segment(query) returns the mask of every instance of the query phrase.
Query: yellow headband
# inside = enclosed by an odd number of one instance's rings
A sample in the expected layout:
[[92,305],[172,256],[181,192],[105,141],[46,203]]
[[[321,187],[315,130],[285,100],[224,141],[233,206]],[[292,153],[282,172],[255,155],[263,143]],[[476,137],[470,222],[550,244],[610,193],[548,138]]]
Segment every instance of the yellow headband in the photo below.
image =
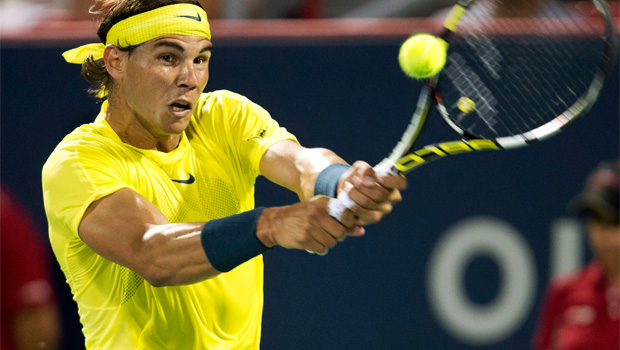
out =
[[107,33],[106,44],[87,44],[63,53],[65,60],[70,63],[82,64],[91,54],[94,60],[101,59],[106,45],[113,44],[119,47],[135,46],[155,38],[167,35],[200,36],[211,39],[211,34],[206,12],[198,6],[184,3],[165,6],[130,17],[115,24]]

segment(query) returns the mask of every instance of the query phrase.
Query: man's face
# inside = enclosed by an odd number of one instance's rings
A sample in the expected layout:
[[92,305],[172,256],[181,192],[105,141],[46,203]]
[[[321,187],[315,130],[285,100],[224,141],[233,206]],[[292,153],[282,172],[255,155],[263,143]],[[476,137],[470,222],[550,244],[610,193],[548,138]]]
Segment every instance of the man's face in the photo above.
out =
[[182,132],[187,127],[198,100],[207,83],[209,76],[208,66],[211,53],[212,44],[207,38],[201,37],[172,35],[157,38],[146,42],[135,49],[127,59],[126,70],[119,87],[129,111],[146,131],[157,139],[162,139]]
[[617,272],[620,268],[620,227],[616,224],[594,218],[588,220],[588,236],[591,247],[594,253],[605,266],[615,272]]

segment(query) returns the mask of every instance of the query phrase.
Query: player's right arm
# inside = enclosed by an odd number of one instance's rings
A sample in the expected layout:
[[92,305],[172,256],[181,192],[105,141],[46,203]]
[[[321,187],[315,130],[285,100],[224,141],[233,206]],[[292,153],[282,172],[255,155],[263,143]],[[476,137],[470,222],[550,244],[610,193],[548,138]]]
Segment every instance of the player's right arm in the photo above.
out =
[[[86,211],[79,225],[78,233],[83,242],[96,253],[107,259],[130,269],[155,286],[181,285],[198,282],[218,275],[221,271],[214,267],[205,252],[219,247],[206,247],[202,236],[214,232],[204,229],[206,223],[169,223],[159,209],[152,203],[132,189],[124,188],[93,202]],[[327,215],[325,209],[329,198],[319,196],[310,201],[282,207],[267,208],[261,211],[254,232],[246,233],[256,235],[261,244],[268,248],[278,245],[288,248],[313,250],[320,253],[336,245],[338,239],[342,239],[345,233],[345,227]],[[231,216],[220,220],[235,220]]]
[[193,283],[215,276],[219,273],[209,262],[201,245],[200,236],[203,223],[184,223],[170,224],[158,208],[152,203],[132,189],[124,188],[94,202],[88,207],[79,225],[78,233],[83,242],[96,253],[107,259],[130,269],[155,286],[173,285]]

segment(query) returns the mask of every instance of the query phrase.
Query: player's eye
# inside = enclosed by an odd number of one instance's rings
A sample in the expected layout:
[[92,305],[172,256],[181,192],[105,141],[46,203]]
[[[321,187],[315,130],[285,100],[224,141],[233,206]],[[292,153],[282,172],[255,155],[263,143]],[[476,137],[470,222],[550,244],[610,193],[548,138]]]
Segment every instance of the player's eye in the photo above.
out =
[[197,64],[203,64],[207,62],[207,58],[205,57],[198,57],[194,59],[194,63]]
[[160,56],[160,60],[161,60],[165,62],[172,62],[173,60],[173,56],[171,55],[162,55]]

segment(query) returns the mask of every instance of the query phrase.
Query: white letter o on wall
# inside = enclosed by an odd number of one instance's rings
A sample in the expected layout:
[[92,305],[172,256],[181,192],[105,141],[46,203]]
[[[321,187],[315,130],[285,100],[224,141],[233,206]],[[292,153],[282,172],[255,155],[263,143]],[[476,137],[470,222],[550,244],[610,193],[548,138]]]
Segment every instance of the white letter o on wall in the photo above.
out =
[[[530,248],[517,230],[507,222],[491,217],[473,217],[462,221],[451,227],[438,242],[430,258],[427,273],[427,289],[431,309],[441,325],[450,334],[461,341],[469,344],[480,345],[498,342],[516,332],[526,318],[535,298],[537,276],[533,255]],[[467,266],[475,257],[486,256],[492,259],[498,266],[501,279],[501,283],[497,297],[485,305],[474,304],[468,297],[464,288],[464,279]]]

